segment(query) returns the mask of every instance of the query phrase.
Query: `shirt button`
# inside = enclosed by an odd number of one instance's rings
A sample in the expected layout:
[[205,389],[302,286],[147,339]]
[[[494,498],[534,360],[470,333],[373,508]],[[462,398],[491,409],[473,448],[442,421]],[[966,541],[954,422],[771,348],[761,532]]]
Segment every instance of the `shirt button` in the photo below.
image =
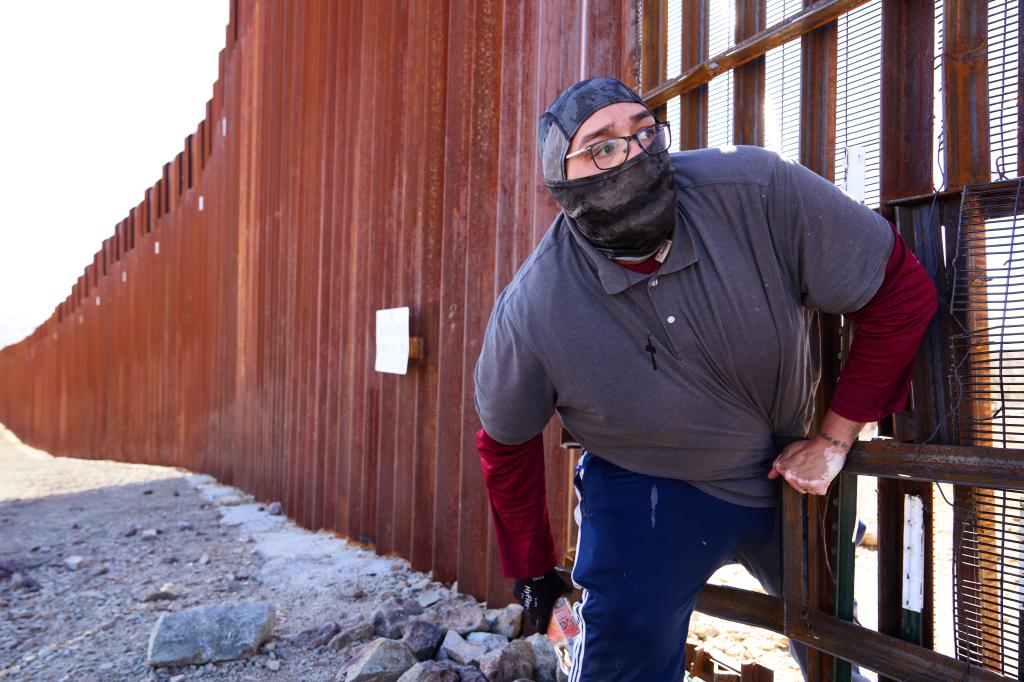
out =
[[653,287],[658,285],[658,280],[659,279],[655,278],[651,280],[650,285],[651,286]]
[[670,316],[667,317],[667,321],[670,325],[671,324],[675,322],[675,317],[670,315]]

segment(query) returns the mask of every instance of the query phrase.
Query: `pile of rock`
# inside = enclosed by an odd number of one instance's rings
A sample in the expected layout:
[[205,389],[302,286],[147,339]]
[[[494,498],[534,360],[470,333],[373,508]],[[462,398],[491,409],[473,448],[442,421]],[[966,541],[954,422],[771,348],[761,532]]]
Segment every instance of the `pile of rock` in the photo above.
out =
[[443,588],[439,591],[423,591],[416,597],[390,597],[380,602],[368,616],[353,618],[342,623],[330,623],[301,633],[292,644],[311,647],[325,646],[350,653],[353,659],[335,677],[340,682],[514,682],[521,680],[553,682],[561,678],[554,651],[544,634],[521,638],[524,612],[521,606],[513,604],[503,609],[487,610],[468,595],[451,596]]

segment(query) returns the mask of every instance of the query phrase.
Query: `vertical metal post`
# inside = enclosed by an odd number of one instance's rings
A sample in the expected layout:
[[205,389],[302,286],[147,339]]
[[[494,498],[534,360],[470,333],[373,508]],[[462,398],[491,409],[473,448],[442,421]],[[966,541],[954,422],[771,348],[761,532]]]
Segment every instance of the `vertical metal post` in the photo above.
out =
[[[733,139],[735,144],[764,146],[764,116],[765,70],[766,58],[761,56],[735,69],[733,78],[734,98],[734,122]],[[766,0],[736,0],[736,13],[735,40],[737,44],[763,30],[766,22]]]
[[[683,38],[681,68],[685,71],[703,62],[708,58],[709,0],[682,0],[681,6],[682,16],[682,32]],[[683,150],[703,148],[707,146],[708,86],[705,84],[680,96],[680,111],[681,125],[678,134],[679,149]]]
[[[667,44],[667,0],[643,0],[642,70],[641,83],[641,90],[650,90],[666,80]],[[660,120],[666,120],[666,105],[661,105],[654,110],[655,116]]]
[[[802,37],[801,68],[800,163],[829,180],[834,180],[834,152],[835,144],[837,23],[829,22]],[[807,607],[830,612],[833,606],[830,602],[831,580],[824,565],[828,550],[821,542],[820,523],[828,523],[828,510],[823,500],[810,496],[807,505],[808,522],[807,537]],[[822,374],[816,398],[816,414],[819,421],[827,411],[832,388],[838,376],[841,341],[839,319],[835,316],[820,315],[816,331],[820,351]],[[810,650],[808,658],[809,679],[825,680],[833,666],[834,658],[816,650]],[[811,0],[804,0],[805,7],[813,4]]]
[[[893,211],[883,205],[886,200],[927,193],[932,187],[932,126],[934,31],[934,2],[930,0],[882,0],[882,48],[880,188],[884,215],[893,218]],[[897,636],[907,632],[902,606],[904,518],[904,498],[913,494],[922,500],[925,526],[923,553],[925,586],[924,603],[916,633],[920,643],[930,647],[932,642],[932,493],[930,484],[878,478],[878,626],[881,633]],[[931,392],[944,384],[925,381],[922,373],[932,367],[947,367],[933,354],[943,352],[933,343],[925,343],[919,356],[915,378],[915,394],[920,396],[911,419],[897,417],[896,437],[922,442],[929,437],[940,420],[946,391]],[[909,246],[932,266],[930,274],[940,282],[943,270],[940,230],[936,214],[934,222],[919,227],[899,225]]]

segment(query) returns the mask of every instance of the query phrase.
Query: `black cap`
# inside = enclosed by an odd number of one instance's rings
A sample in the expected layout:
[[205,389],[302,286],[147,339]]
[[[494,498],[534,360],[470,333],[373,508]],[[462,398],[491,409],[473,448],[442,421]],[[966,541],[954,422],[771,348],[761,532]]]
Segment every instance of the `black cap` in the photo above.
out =
[[540,118],[538,130],[538,142],[545,183],[565,181],[565,158],[573,137],[583,123],[596,111],[610,105],[623,102],[644,103],[640,96],[619,80],[605,77],[598,77],[584,80],[571,85],[559,95]]

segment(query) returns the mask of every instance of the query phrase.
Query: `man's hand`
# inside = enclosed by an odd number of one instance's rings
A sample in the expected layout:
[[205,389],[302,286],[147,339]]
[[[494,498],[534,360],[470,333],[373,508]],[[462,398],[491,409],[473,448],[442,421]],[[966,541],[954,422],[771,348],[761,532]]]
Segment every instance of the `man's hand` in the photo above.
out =
[[525,609],[531,621],[540,633],[547,630],[554,604],[558,598],[572,591],[554,568],[541,576],[516,579],[513,591],[515,596]]
[[786,447],[774,462],[767,478],[772,479],[782,476],[790,486],[799,492],[820,495],[825,495],[830,484],[843,468],[847,454],[864,424],[846,419],[829,410],[818,433],[813,438],[792,443]]

